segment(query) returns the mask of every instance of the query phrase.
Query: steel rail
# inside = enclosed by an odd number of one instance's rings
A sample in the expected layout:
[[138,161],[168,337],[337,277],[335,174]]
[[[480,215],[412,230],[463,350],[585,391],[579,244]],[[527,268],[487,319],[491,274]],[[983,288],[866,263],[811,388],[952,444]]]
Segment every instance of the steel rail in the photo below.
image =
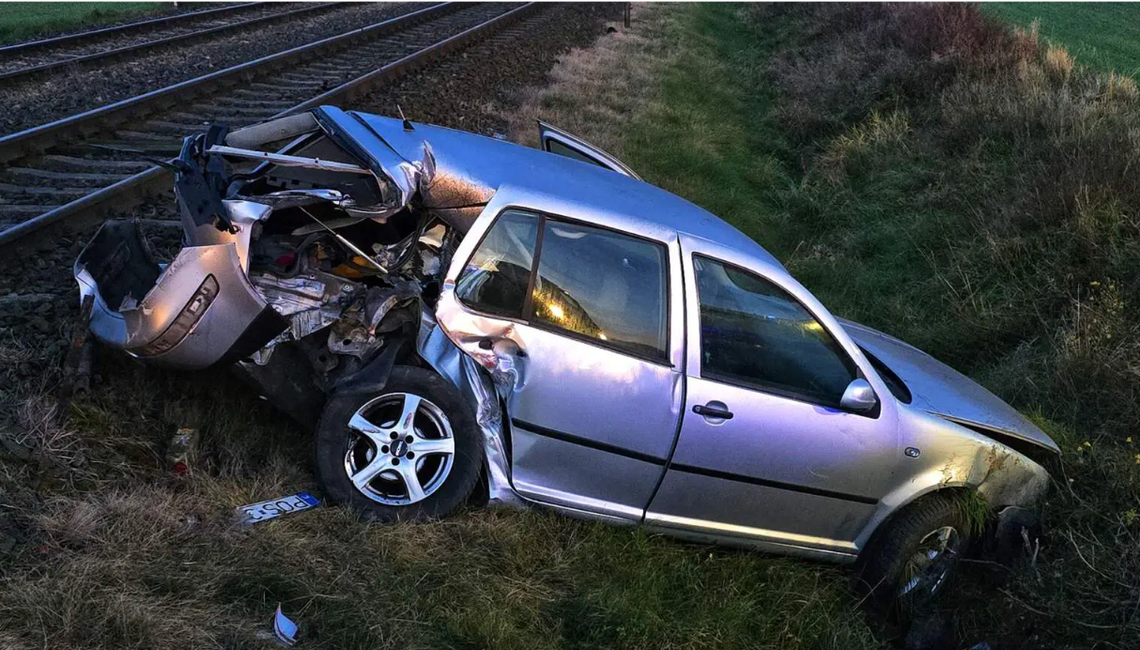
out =
[[0,55],[24,54],[55,45],[69,44],[91,38],[116,34],[124,34],[161,25],[167,25],[187,19],[221,15],[265,3],[257,2],[244,3],[199,11],[177,14],[128,23],[120,25],[14,44],[0,47]]
[[[393,81],[480,39],[485,38],[536,11],[540,3],[531,2],[495,17],[352,80],[333,89],[278,113],[275,117],[296,113],[333,101],[351,99],[380,84]],[[6,229],[0,232],[0,247],[7,246],[51,225],[67,219],[73,220],[84,215],[102,216],[107,212],[131,207],[170,187],[171,174],[168,170],[155,166]]]
[[75,66],[84,66],[92,63],[121,58],[127,55],[141,54],[150,50],[178,43],[184,44],[229,31],[296,17],[301,15],[326,11],[337,8],[338,3],[328,3],[309,6],[232,23],[208,28],[94,53],[31,66],[0,73],[0,82],[10,82],[35,75],[50,73]]
[[61,141],[74,141],[123,123],[141,114],[170,106],[202,93],[247,80],[257,73],[263,73],[312,56],[321,51],[342,46],[363,38],[376,38],[420,23],[459,9],[457,3],[442,3],[378,23],[296,47],[123,100],[12,134],[0,138],[0,163],[6,163],[17,158],[39,153]]

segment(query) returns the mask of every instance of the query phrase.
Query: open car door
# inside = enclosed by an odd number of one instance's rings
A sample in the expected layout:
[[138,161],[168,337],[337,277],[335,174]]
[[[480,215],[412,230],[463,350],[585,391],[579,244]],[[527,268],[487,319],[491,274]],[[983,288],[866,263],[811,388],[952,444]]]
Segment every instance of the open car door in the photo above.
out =
[[568,157],[606,168],[626,176],[641,180],[641,177],[626,165],[608,153],[575,136],[539,120],[540,138],[542,149],[548,152]]

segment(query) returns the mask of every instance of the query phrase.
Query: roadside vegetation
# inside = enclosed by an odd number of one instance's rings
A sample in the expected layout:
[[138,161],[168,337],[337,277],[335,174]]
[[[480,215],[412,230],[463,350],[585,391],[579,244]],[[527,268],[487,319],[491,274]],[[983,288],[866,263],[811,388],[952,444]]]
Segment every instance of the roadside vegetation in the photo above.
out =
[[[635,6],[633,30],[607,35],[592,49],[570,53],[512,119],[512,138],[533,138],[533,117],[543,117],[608,149],[648,178],[726,218],[772,251],[836,313],[902,337],[975,377],[1037,420],[1063,447],[1047,509],[1047,535],[1035,556],[1011,570],[976,565],[964,574],[936,636],[951,649],[986,641],[994,648],[1133,648],[1140,638],[1140,188],[1134,179],[1140,147],[1140,98],[1131,77],[1079,66],[1066,51],[958,5],[854,5],[758,6],[691,4]],[[878,648],[905,635],[865,617],[844,568],[681,543],[633,529],[581,522],[541,512],[476,509],[431,525],[367,526],[335,508],[322,508],[244,529],[232,522],[235,506],[312,487],[310,438],[222,373],[200,378],[146,369],[110,353],[96,360],[103,383],[71,404],[69,421],[61,426],[39,384],[10,381],[40,350],[0,340],[0,441],[19,442],[33,451],[27,463],[0,453],[1,515],[20,519],[28,538],[0,561],[0,647],[259,647],[277,602],[300,623],[306,648]],[[174,475],[163,465],[162,452],[176,424],[200,427],[202,447],[189,475]]]
[[70,31],[101,26],[108,23],[134,18],[169,7],[170,3],[154,2],[0,2],[0,44],[22,41],[57,32]]

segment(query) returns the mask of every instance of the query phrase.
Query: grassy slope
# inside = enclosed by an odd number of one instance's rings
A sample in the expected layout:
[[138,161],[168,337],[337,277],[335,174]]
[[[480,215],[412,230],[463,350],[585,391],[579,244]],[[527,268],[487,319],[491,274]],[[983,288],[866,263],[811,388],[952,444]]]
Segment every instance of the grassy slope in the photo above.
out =
[[1140,8],[1128,3],[1087,3],[1065,2],[1053,3],[1031,2],[997,2],[981,4],[982,10],[1027,29],[1035,19],[1040,21],[1039,29],[1046,38],[1067,48],[1079,62],[1105,70],[1113,70],[1136,77],[1140,70]]
[[29,39],[37,35],[56,31],[73,30],[143,14],[163,8],[163,2],[6,2],[0,4],[0,43],[12,42]]

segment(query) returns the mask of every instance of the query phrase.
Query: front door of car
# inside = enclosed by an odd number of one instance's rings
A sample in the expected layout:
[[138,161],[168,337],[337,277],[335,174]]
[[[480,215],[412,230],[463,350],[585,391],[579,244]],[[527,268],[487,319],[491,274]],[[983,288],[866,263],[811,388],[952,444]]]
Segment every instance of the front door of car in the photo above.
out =
[[503,390],[509,419],[513,486],[524,496],[541,503],[638,521],[661,475],[679,425],[684,376],[679,371],[683,343],[681,306],[669,297],[670,286],[680,288],[678,242],[651,240],[522,207],[488,208],[457,251],[440,297],[436,318],[452,340],[486,368]]
[[[775,547],[809,549],[823,555],[856,553],[854,541],[891,485],[898,460],[896,411],[893,398],[863,356],[818,301],[783,271],[703,239],[681,236],[686,285],[687,323],[686,405],[679,440],[661,486],[647,510],[647,523],[720,538],[739,538]],[[865,377],[876,393],[878,405],[867,412],[841,409],[840,399],[851,380]]]

